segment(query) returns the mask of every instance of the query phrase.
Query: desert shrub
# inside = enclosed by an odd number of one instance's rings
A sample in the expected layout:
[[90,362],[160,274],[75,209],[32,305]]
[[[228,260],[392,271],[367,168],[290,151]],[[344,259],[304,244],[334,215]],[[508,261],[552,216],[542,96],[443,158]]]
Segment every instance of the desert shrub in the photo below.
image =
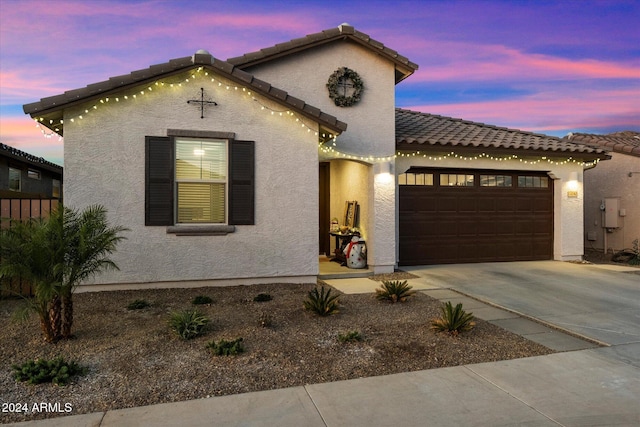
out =
[[262,327],[271,327],[273,323],[273,320],[271,314],[267,312],[261,312],[258,319],[258,325]]
[[338,341],[342,343],[358,341],[362,341],[364,339],[363,338],[360,332],[353,330],[355,331],[350,331],[344,334],[339,334],[338,337]]
[[443,331],[456,335],[461,332],[469,330],[475,326],[474,317],[472,313],[468,313],[461,307],[463,307],[462,303],[458,303],[454,308],[451,302],[448,301],[440,307],[441,311],[441,317],[432,320],[431,324],[431,328],[437,331]]
[[192,300],[192,304],[195,305],[204,305],[213,303],[213,299],[211,297],[204,295],[198,295]]
[[14,377],[17,381],[26,382],[30,384],[37,384],[50,382],[59,386],[68,384],[73,376],[80,375],[85,375],[87,372],[87,368],[79,366],[75,361],[67,362],[61,357],[50,360],[42,359],[28,361],[21,365],[13,365]]
[[273,299],[271,295],[267,293],[259,293],[258,295],[254,297],[253,301],[256,302],[265,302],[270,301]]
[[305,309],[312,311],[321,316],[327,316],[338,312],[338,308],[339,300],[338,302],[339,295],[331,295],[331,289],[325,290],[323,285],[319,291],[317,287],[308,292],[308,298],[303,303]]
[[381,287],[375,290],[377,299],[393,303],[405,301],[416,292],[412,290],[412,286],[408,285],[408,281],[383,281]]
[[212,341],[208,343],[206,347],[211,350],[214,355],[220,356],[224,355],[225,356],[236,355],[245,351],[242,342],[243,342],[243,338],[238,338],[231,341],[227,341],[222,339],[218,342]]
[[150,303],[143,299],[136,299],[127,305],[127,309],[130,310],[136,310],[143,309],[149,307],[150,307]]
[[169,325],[171,329],[179,335],[182,339],[186,340],[194,338],[203,334],[205,328],[209,321],[207,317],[196,309],[190,310],[175,311],[170,314]]

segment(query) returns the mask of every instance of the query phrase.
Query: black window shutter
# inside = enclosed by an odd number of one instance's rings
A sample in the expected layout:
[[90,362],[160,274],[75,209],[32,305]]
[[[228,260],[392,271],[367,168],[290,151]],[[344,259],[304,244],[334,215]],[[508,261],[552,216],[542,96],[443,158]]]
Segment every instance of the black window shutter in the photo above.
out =
[[163,137],[147,136],[145,140],[145,225],[150,226],[166,226],[173,225],[174,221],[173,205],[174,183],[174,147],[173,138],[169,137]]
[[231,140],[229,152],[229,225],[255,225],[255,208],[254,204],[255,180],[255,145],[254,141],[241,141]]

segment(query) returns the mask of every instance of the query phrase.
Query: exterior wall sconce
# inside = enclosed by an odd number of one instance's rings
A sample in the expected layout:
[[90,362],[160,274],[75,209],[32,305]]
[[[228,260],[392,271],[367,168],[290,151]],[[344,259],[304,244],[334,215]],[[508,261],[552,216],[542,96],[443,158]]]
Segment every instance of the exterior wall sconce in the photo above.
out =
[[568,197],[573,198],[579,197],[578,196],[577,191],[579,186],[578,185],[578,176],[577,172],[573,171],[575,172],[570,172],[569,176],[569,180],[567,181]]
[[392,162],[388,161],[377,163],[374,164],[374,174],[376,182],[387,183],[393,181],[393,166]]

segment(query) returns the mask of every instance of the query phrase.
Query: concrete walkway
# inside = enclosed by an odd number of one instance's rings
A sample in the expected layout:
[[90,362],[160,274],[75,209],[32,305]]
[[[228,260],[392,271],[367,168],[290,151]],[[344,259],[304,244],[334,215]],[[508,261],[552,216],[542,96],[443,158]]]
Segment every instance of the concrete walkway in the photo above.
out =
[[[533,320],[532,308],[527,306],[508,306],[508,300],[518,301],[519,286],[503,288],[504,296],[495,301],[472,286],[475,281],[489,287],[500,286],[486,279],[490,276],[532,274],[540,279],[529,286],[544,282],[563,283],[571,276],[583,281],[581,266],[562,263],[545,265],[534,263],[477,266],[474,275],[458,266],[415,269],[420,278],[411,281],[414,288],[443,301],[461,302],[478,317],[562,352],[551,355],[367,378],[338,382],[118,410],[16,424],[23,426],[217,426],[434,426],[639,426],[640,419],[640,341],[634,341],[632,320],[623,334],[631,339],[626,342],[602,347]],[[640,289],[640,276],[602,269],[592,270],[594,283],[606,283],[605,290],[593,293],[590,285],[583,289],[594,299],[602,297],[601,293],[620,292],[626,297],[636,297],[634,289]],[[366,278],[326,280],[332,285],[350,292],[372,292],[379,284]],[[537,307],[539,299],[561,300],[543,312],[546,321],[562,318],[566,311],[552,312],[557,308],[566,309],[563,293],[572,292],[555,290],[550,286],[546,297],[540,296],[530,304]],[[600,341],[604,338],[619,337],[620,333],[605,335],[581,326],[582,335]],[[598,301],[581,298],[583,310],[568,310],[573,314],[589,312]],[[620,307],[618,297],[610,297],[612,303],[629,316],[627,309],[638,303],[638,299]],[[609,274],[601,277],[599,271]]]

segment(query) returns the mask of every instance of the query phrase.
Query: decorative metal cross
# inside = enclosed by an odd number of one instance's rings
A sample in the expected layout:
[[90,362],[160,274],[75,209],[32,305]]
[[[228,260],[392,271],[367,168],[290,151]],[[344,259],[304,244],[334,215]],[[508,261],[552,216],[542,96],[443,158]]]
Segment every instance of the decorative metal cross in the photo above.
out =
[[201,96],[199,100],[188,100],[187,103],[190,104],[200,104],[201,112],[201,119],[205,118],[204,117],[204,110],[205,106],[212,105],[213,105],[217,106],[218,104],[214,101],[212,101],[208,99],[205,100],[204,92],[204,88],[200,88],[201,92]]
[[348,91],[351,92],[350,89],[353,89],[355,86],[349,78],[348,78],[343,77],[338,80],[337,85],[338,88],[342,89],[343,92],[343,96],[348,96]]

